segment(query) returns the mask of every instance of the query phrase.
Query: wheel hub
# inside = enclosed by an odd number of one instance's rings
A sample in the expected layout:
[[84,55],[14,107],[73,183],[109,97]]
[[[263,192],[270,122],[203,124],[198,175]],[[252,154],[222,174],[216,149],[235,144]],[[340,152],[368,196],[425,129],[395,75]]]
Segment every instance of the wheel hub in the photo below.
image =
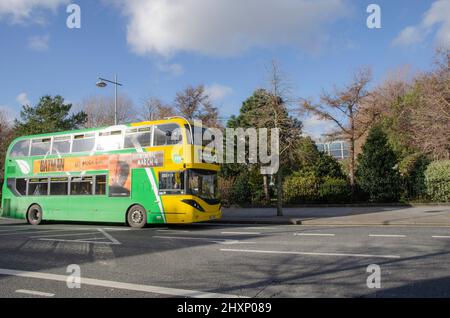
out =
[[138,211],[133,211],[131,215],[131,218],[134,223],[141,223],[143,220],[143,216],[142,212]]

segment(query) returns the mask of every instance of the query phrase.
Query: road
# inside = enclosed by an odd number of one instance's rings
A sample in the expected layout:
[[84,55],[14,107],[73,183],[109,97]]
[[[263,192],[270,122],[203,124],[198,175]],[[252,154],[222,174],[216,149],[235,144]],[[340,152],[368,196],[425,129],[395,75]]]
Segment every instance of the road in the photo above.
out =
[[[118,225],[49,223],[34,227],[17,220],[0,219],[0,297],[450,297],[450,227],[372,226],[237,225],[201,224],[182,226],[155,226],[137,230]],[[369,275],[366,268],[373,263],[381,267],[381,288],[368,288],[366,281]],[[77,264],[81,271],[81,288],[67,288],[67,266]]]

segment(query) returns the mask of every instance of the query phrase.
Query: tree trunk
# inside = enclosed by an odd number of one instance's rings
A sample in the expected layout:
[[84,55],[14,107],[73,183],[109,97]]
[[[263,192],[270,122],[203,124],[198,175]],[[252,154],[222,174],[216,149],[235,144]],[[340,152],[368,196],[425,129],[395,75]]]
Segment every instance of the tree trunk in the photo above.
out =
[[277,174],[277,216],[283,216],[282,203],[282,174],[281,169],[280,169]]
[[351,196],[353,202],[355,191],[355,150],[354,141],[353,139],[350,143],[350,178],[351,192]]
[[270,199],[269,188],[269,184],[268,175],[263,175],[263,183],[264,189],[265,203],[266,205],[270,205]]
[[355,178],[355,127],[354,122],[353,113],[354,112],[350,111],[351,116],[350,119],[351,128],[350,145],[350,177],[351,193],[351,197],[352,201],[354,200],[355,188],[355,183],[356,185]]

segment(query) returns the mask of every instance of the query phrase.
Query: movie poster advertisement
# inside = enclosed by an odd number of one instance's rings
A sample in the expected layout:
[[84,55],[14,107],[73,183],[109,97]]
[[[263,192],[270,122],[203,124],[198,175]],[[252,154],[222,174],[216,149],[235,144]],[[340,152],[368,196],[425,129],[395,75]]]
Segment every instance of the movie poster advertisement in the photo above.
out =
[[75,172],[96,171],[107,170],[109,173],[109,195],[114,197],[119,196],[125,197],[130,195],[131,191],[131,169],[136,168],[141,168],[162,167],[164,163],[164,152],[163,151],[153,152],[126,154],[104,155],[79,157],[57,158],[37,160],[34,163],[33,170],[34,174],[65,172]]

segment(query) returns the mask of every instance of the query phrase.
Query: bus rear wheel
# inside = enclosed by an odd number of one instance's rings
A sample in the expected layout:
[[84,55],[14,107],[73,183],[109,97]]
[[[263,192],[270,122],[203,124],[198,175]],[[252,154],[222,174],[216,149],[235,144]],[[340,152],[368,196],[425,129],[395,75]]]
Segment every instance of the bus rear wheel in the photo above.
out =
[[127,214],[127,222],[130,227],[137,228],[143,228],[147,223],[147,215],[145,209],[141,206],[137,205],[133,205],[129,210]]
[[39,225],[42,221],[42,209],[39,205],[35,204],[28,209],[27,216],[27,222],[32,225]]

